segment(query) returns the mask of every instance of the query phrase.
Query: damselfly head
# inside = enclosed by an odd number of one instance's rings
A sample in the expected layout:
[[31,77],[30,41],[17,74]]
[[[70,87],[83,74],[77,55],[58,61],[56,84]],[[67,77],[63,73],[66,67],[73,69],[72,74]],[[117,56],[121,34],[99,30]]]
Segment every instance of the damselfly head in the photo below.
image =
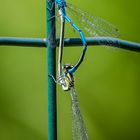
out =
[[67,73],[69,69],[73,68],[73,65],[69,64],[65,64],[64,66],[63,64],[63,69],[64,73]]

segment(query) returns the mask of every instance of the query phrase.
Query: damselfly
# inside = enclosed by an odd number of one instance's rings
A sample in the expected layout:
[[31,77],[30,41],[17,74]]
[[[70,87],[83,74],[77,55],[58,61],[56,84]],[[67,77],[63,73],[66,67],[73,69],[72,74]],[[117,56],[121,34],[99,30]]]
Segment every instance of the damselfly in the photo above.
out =
[[[58,79],[56,80],[58,83],[62,85],[63,90],[69,90],[71,85],[66,83],[71,83],[71,81],[68,82],[68,75],[70,75],[72,76],[73,74],[78,68],[84,59],[87,48],[87,45],[86,40],[84,34],[82,30],[84,30],[89,33],[91,37],[100,36],[117,37],[119,36],[119,32],[117,28],[115,26],[108,22],[98,17],[94,16],[93,16],[74,6],[72,4],[66,3],[66,0],[55,0],[55,3],[57,7],[59,14],[61,26],[60,31],[59,51],[58,62]],[[77,63],[74,65],[70,67],[68,67],[67,71],[63,71],[65,66],[63,68],[62,61],[63,52],[64,40],[64,35],[65,25],[65,21],[66,21],[79,33],[82,43],[84,47],[81,55]],[[71,20],[72,19],[68,16],[67,11],[72,11],[73,15],[77,15],[79,22],[80,23],[82,28],[81,29]]]

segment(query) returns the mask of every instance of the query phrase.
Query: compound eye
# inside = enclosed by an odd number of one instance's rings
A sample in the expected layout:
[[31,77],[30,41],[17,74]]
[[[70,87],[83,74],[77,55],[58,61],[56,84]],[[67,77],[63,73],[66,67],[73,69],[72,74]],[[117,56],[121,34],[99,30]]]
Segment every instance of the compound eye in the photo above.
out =
[[63,69],[67,71],[73,67],[73,65],[69,64],[65,64],[63,67]]

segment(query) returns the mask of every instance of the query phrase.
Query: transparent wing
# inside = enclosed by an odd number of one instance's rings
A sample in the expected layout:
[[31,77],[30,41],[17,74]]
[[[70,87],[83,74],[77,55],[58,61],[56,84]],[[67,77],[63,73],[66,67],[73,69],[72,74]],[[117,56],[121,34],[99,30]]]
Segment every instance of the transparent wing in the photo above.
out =
[[68,13],[72,12],[72,16],[75,15],[73,16],[77,15],[77,19],[79,24],[80,24],[82,29],[80,30],[84,30],[83,29],[92,37],[102,36],[115,37],[119,37],[120,35],[119,31],[115,26],[101,18],[94,16],[93,16],[88,13],[87,13],[80,9],[75,6],[74,6],[71,4],[67,3],[67,9]]
[[80,111],[78,99],[76,92],[74,88],[71,88],[71,92],[70,93],[71,97],[71,101],[72,115],[72,128],[73,140],[88,140],[88,136],[86,130],[86,128],[84,122],[83,117]]

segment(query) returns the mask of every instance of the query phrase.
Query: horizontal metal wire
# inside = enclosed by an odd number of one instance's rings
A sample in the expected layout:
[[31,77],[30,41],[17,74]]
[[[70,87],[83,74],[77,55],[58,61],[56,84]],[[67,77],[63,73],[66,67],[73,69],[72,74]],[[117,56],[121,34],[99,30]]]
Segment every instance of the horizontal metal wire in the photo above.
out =
[[[98,45],[114,47],[120,48],[132,51],[140,52],[140,44],[138,43],[128,41],[115,38],[107,37],[89,37],[91,38],[86,38],[86,39],[88,46],[94,46]],[[0,47],[1,45],[8,46],[16,46],[33,47],[46,47],[47,39],[39,38],[25,38],[9,37],[0,37]],[[63,46],[67,47],[74,46],[78,46],[82,45],[81,39],[77,38],[65,38],[64,43],[65,45]],[[56,46],[58,46],[59,40],[58,38],[56,41]]]

